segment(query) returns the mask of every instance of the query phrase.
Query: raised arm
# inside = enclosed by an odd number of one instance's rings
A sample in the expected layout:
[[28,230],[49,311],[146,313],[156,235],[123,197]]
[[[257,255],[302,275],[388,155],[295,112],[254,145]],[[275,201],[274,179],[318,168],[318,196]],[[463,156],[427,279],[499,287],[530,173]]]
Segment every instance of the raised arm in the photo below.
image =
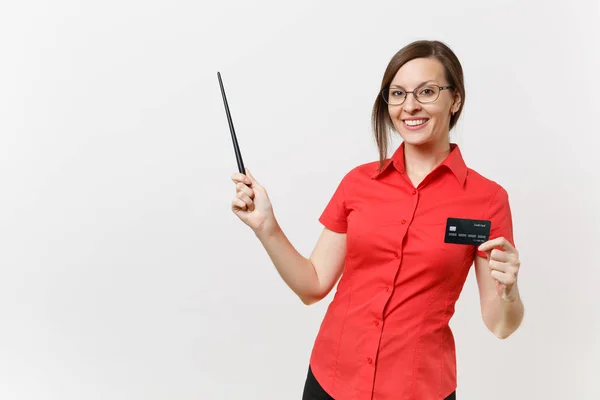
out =
[[251,228],[265,249],[282,279],[301,300],[306,305],[312,304],[327,296],[340,277],[342,272],[346,251],[346,235],[324,228],[312,253],[309,258],[302,256],[288,239],[276,219],[266,189],[257,182],[248,171],[245,175],[237,173],[231,176],[236,185],[236,194],[232,202],[232,211],[247,225]]

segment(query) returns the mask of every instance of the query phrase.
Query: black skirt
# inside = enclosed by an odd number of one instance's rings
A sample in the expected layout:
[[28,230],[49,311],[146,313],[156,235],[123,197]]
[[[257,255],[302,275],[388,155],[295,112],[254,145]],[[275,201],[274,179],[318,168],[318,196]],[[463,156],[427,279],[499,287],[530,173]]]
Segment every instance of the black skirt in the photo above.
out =
[[[314,376],[309,365],[307,377],[305,383],[302,400],[335,400],[323,389]],[[448,396],[447,396],[445,400],[456,400],[456,392],[454,392]]]

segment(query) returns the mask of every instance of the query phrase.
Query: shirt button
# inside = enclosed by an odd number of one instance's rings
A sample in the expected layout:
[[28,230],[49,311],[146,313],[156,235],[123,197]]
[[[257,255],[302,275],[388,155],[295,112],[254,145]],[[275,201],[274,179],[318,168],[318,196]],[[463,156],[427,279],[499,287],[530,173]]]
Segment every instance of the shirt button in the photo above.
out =
[[417,192],[417,190],[413,190],[412,194],[415,195]]
[[372,358],[368,357],[370,358],[367,358],[367,360],[368,364],[372,364],[373,362]]
[[391,286],[386,286],[385,289],[386,292],[389,292],[391,288],[389,287]]
[[401,257],[400,256],[399,252],[395,251],[397,252],[394,252],[394,256],[397,258]]
[[379,326],[379,321],[375,320],[374,323],[375,326]]
[[406,224],[406,220],[403,219],[401,222],[402,224]]

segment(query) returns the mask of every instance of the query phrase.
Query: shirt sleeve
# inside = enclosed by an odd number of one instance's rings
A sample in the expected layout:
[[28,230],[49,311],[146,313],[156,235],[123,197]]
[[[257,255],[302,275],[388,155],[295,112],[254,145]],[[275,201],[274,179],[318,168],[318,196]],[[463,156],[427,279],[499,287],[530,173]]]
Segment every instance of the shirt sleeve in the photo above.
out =
[[[484,218],[491,221],[491,227],[489,239],[490,240],[500,237],[504,237],[506,239],[514,246],[512,215],[509,200],[508,194],[503,187],[499,187],[495,194],[492,197],[487,211]],[[476,255],[487,258],[486,253],[476,249]]]
[[327,228],[338,233],[346,233],[348,224],[347,223],[348,210],[347,205],[347,197],[348,174],[342,178],[342,179],[318,220]]

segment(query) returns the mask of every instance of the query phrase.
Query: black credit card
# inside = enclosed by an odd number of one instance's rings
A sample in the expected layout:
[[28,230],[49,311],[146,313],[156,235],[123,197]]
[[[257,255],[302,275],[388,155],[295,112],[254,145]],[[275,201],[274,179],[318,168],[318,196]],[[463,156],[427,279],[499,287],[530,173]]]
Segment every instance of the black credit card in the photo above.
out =
[[448,218],[445,233],[445,243],[450,243],[472,245],[479,245],[489,240],[491,221],[487,220],[461,219],[462,218]]

